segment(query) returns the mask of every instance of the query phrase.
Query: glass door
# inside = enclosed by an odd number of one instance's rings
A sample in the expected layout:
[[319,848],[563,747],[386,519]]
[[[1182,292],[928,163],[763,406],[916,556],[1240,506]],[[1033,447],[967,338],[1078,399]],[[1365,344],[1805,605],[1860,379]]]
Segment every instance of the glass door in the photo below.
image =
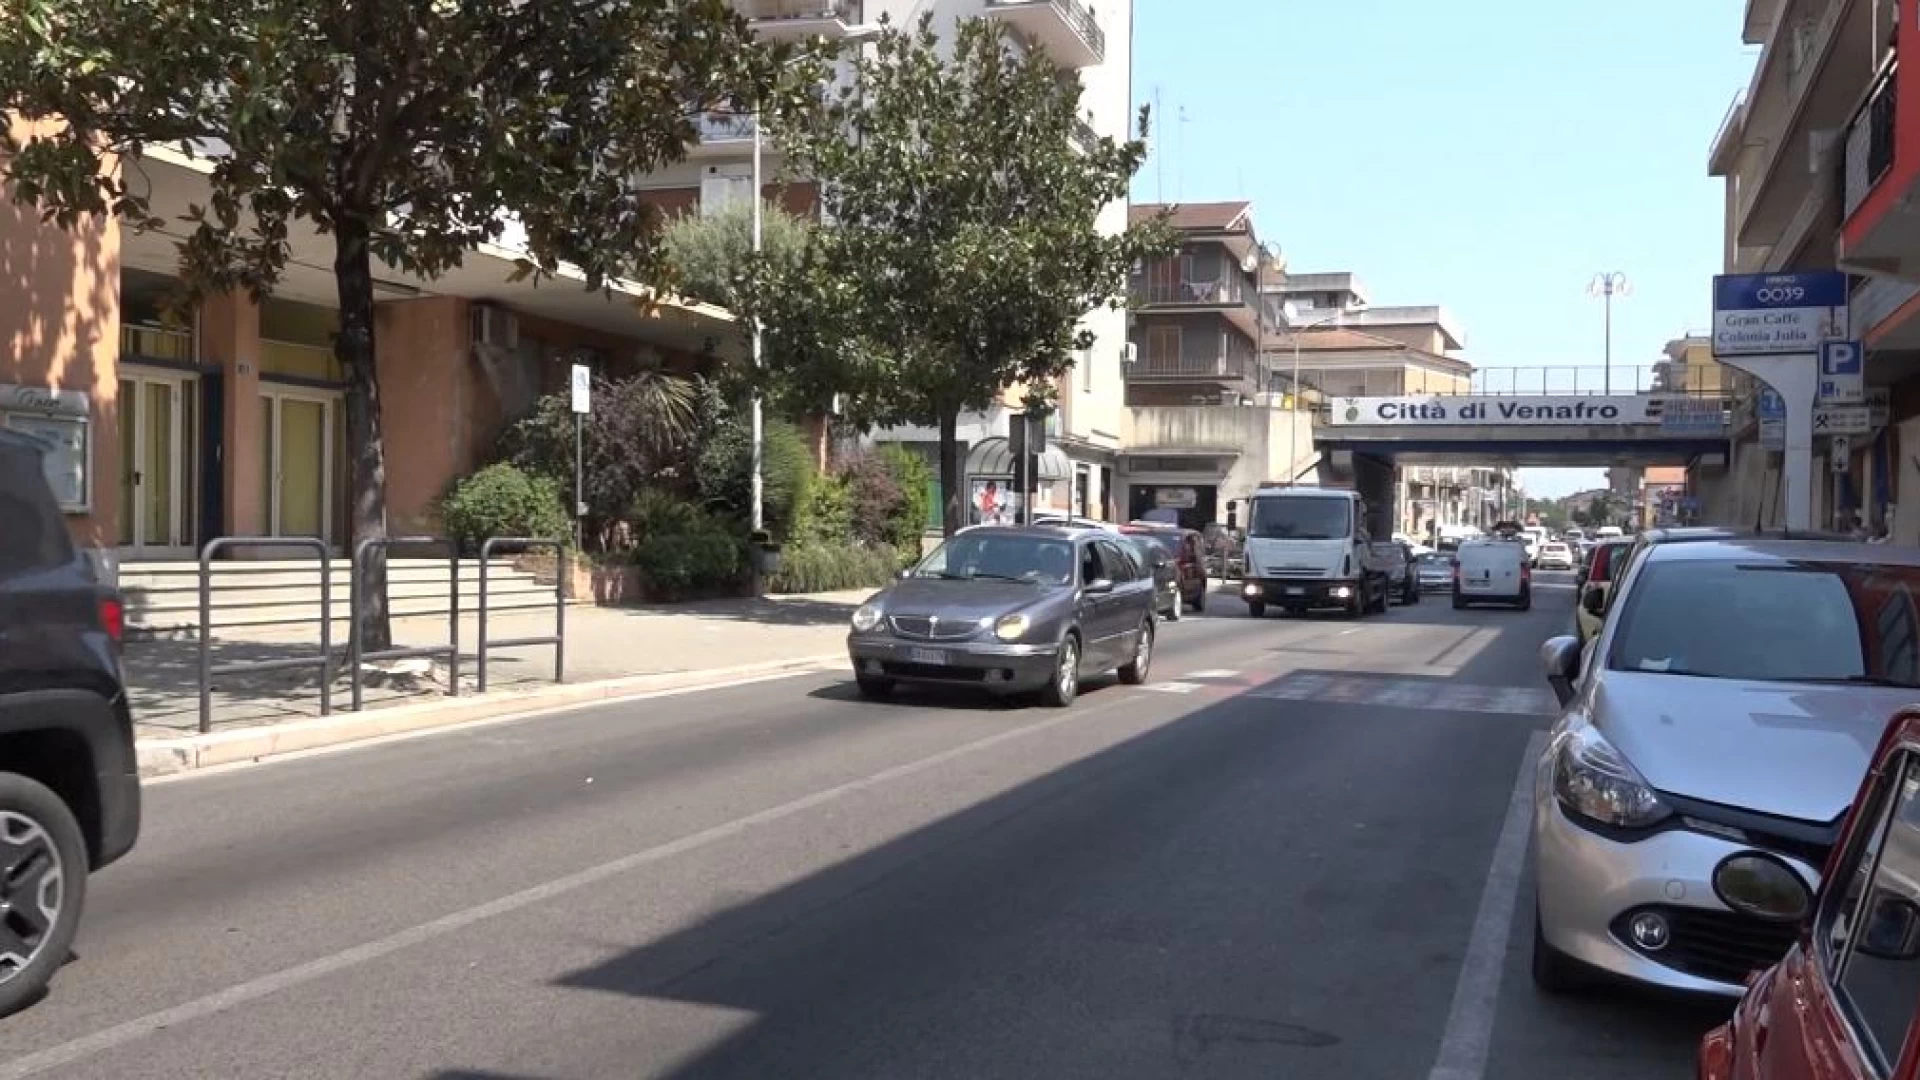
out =
[[288,391],[263,393],[263,444],[266,469],[262,484],[270,535],[316,537],[331,541],[335,397]]
[[198,441],[197,380],[191,376],[129,372],[119,380],[119,424],[121,467],[119,542],[128,554],[137,557],[190,556],[194,547]]

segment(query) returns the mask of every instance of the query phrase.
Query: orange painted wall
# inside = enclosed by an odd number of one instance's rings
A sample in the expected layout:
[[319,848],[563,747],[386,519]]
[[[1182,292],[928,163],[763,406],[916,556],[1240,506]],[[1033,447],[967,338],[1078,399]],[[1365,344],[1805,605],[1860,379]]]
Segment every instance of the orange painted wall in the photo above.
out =
[[451,480],[475,467],[500,424],[499,406],[471,354],[469,301],[454,296],[383,302],[376,309],[375,334],[385,442],[389,528],[392,533],[433,531],[433,506]]
[[119,228],[113,221],[94,221],[69,232],[41,223],[30,209],[16,205],[10,192],[0,192],[0,320],[0,382],[82,391],[89,395],[92,414],[90,476],[92,513],[68,517],[73,536],[82,545],[110,547],[119,541],[120,462],[117,367],[119,327]]

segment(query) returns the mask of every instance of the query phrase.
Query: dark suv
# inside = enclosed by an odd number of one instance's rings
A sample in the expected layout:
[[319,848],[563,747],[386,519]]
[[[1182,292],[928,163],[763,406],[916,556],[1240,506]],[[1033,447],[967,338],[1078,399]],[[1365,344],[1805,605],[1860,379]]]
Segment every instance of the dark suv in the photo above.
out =
[[1156,523],[1135,521],[1121,527],[1120,531],[1161,548],[1176,567],[1181,600],[1188,609],[1198,612],[1204,611],[1208,587],[1208,570],[1205,553],[1205,542],[1201,534],[1194,530]]
[[40,443],[0,429],[0,624],[0,1016],[32,1002],[67,958],[80,918],[89,873],[127,854],[139,833],[140,799],[132,727],[118,660],[123,608],[116,592],[101,585],[88,561],[75,549],[43,472]]

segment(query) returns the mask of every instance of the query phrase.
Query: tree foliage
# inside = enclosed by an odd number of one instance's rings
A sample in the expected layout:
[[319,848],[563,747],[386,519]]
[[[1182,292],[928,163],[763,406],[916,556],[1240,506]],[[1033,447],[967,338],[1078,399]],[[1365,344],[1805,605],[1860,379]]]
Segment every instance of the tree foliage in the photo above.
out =
[[994,20],[964,20],[957,25],[945,56],[927,16],[912,30],[889,28],[826,109],[783,125],[776,133],[798,172],[818,180],[833,226],[820,232],[812,286],[787,294],[844,314],[859,339],[831,341],[823,356],[792,356],[779,375],[805,382],[811,360],[827,363],[856,423],[939,425],[948,531],[960,522],[960,485],[954,429],[961,411],[986,409],[1010,384],[1023,383],[1040,406],[1092,337],[1076,327],[1087,311],[1119,302],[1131,265],[1165,245],[1165,234],[1155,229],[1101,232],[1100,213],[1123,199],[1145,153],[1146,112],[1141,113],[1137,138],[1122,141],[1086,136],[1078,76],[1058,68],[1039,50],[1016,50]]
[[[336,352],[348,379],[347,420],[356,537],[385,533],[384,464],[372,318],[374,262],[429,279],[454,267],[478,243],[523,239],[522,273],[551,274],[570,264],[592,288],[618,278],[646,278],[657,263],[658,216],[634,181],[683,157],[700,111],[756,104],[777,115],[811,101],[800,88],[818,80],[819,70],[803,63],[779,78],[788,50],[759,42],[727,0],[279,0],[24,0],[0,18],[0,111],[38,122],[7,136],[0,172],[18,198],[66,228],[108,211],[136,224],[181,229],[181,272],[189,296],[229,290],[270,293],[304,228],[331,236],[340,312]],[[210,161],[207,197],[168,223],[152,204],[140,158],[161,143]],[[373,635],[386,638],[384,576],[374,574],[364,598]]]

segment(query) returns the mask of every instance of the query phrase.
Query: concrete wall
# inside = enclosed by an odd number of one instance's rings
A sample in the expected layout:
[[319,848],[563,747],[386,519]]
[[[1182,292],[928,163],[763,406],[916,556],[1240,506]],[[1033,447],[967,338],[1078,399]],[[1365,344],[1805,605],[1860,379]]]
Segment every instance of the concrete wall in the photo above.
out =
[[[32,209],[15,204],[10,190],[0,193],[0,327],[0,382],[83,392],[89,395],[91,445],[89,455],[90,512],[70,515],[67,523],[78,544],[109,548],[119,541],[120,455],[117,364],[119,329],[120,231],[115,223],[105,220],[89,221],[70,233],[40,222]],[[24,137],[24,124],[14,129]]]

